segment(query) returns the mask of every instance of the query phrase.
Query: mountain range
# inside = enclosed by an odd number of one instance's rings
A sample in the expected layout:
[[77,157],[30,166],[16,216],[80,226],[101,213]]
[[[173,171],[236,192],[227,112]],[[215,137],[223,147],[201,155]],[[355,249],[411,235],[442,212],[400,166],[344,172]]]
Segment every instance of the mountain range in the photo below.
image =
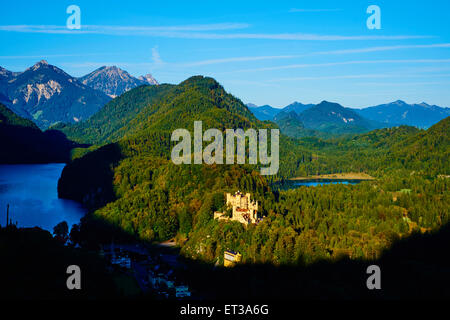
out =
[[268,120],[276,122],[280,127],[281,131],[292,137],[301,137],[311,135],[315,136],[328,137],[332,134],[337,134],[361,132],[369,131],[376,128],[406,125],[415,126],[419,128],[427,128],[450,115],[450,109],[424,103],[416,104],[408,104],[403,101],[399,100],[391,103],[360,109],[347,108],[335,103],[324,101],[316,105],[312,104],[304,104],[295,102],[283,108],[276,108],[266,105],[259,107],[253,104],[246,104],[250,111],[260,120]]
[[251,112],[255,115],[256,118],[262,121],[268,120],[272,121],[274,118],[282,109],[274,108],[268,105],[259,106],[249,103],[247,106]]
[[339,104],[326,101],[322,101],[322,102],[307,109],[299,113],[299,118],[306,128],[333,133],[349,133],[369,131],[381,126],[370,120],[364,118],[359,115],[353,109],[344,107]]
[[[2,103],[18,115],[34,122],[40,129],[46,129],[58,123],[82,123],[93,115],[112,99],[121,95],[136,87],[144,85],[158,85],[157,81],[149,74],[135,78],[127,72],[115,66],[104,66],[84,76],[76,78],[69,75],[58,67],[48,64],[44,59],[37,63],[23,72],[13,72],[0,67],[0,103]],[[283,108],[276,108],[266,105],[258,107],[253,104],[247,104],[248,109],[254,114],[257,119],[263,121],[267,120],[276,122],[284,133],[288,132],[291,137],[299,137],[311,135],[325,137],[336,134],[362,132],[376,128],[409,125],[421,128],[427,128],[450,114],[450,109],[424,103],[416,104],[408,104],[403,101],[399,100],[391,103],[360,109],[346,108],[338,104],[324,101],[319,104],[303,104],[299,102],[295,102]],[[87,127],[92,131],[92,126]]]
[[137,86],[158,83],[149,75],[138,78],[131,77],[127,72],[115,67],[103,67],[81,78],[76,78],[71,76],[58,67],[48,64],[44,59],[22,72],[12,72],[0,67],[0,103],[2,103],[18,115],[31,120],[42,129],[46,129],[59,122],[74,123],[87,119],[96,112],[115,96]]
[[[336,135],[350,133],[359,133],[369,131],[373,129],[383,127],[380,123],[365,118],[361,116],[353,109],[344,107],[336,103],[323,101],[317,105],[311,104],[303,104],[296,102],[282,109],[273,108],[269,106],[255,107],[250,106],[249,108],[259,120],[271,120],[278,124],[282,133],[292,137],[298,138],[308,136],[313,136],[327,138]],[[260,113],[260,107],[266,114]]]
[[[312,295],[317,297],[332,293],[348,297],[349,291],[359,298],[366,288],[342,291],[341,270],[348,270],[349,262],[356,261],[355,275],[361,271],[361,261],[375,261],[379,254],[393,265],[400,265],[393,257],[402,257],[398,274],[402,277],[407,264],[413,275],[428,275],[430,269],[441,270],[442,260],[419,259],[410,253],[436,251],[441,258],[443,249],[433,243],[427,247],[415,244],[408,249],[388,251],[389,247],[404,241],[401,237],[428,236],[448,220],[447,177],[449,173],[449,116],[425,131],[409,126],[378,129],[366,133],[326,140],[313,138],[293,139],[280,135],[280,177],[310,176],[324,173],[361,172],[376,175],[376,181],[367,181],[357,185],[340,184],[284,191],[274,190],[275,184],[258,173],[253,165],[201,165],[173,164],[170,155],[174,142],[171,137],[173,130],[185,127],[192,134],[194,121],[202,120],[204,130],[211,128],[270,128],[276,124],[259,121],[239,99],[226,92],[218,82],[211,78],[194,76],[177,85],[141,86],[130,90],[109,102],[87,121],[61,125],[63,136],[94,144],[66,165],[58,182],[58,196],[82,202],[90,211],[75,229],[80,246],[93,249],[111,241],[131,240],[149,244],[179,238],[180,253],[190,261],[187,271],[194,288],[212,288],[205,296],[215,297],[216,286],[210,286],[212,275],[222,283],[221,288],[237,277],[245,280],[243,298],[256,292],[263,298],[274,292],[291,297],[298,293],[299,284],[313,276],[308,292],[327,274],[326,266],[340,271],[330,276],[339,280],[330,290],[328,280]],[[355,111],[327,101],[323,101],[298,113],[294,110],[285,110],[273,119],[278,123],[288,122],[288,127],[304,131],[306,126],[326,131],[337,129],[358,130],[374,125]],[[251,194],[260,204],[261,223],[246,228],[238,223],[214,220],[213,212],[226,210],[225,194],[237,191]],[[51,129],[42,133],[31,121],[19,117],[0,104],[0,145],[7,153],[20,152],[27,147],[46,146],[46,141],[34,142],[20,148],[11,140],[21,138],[20,127],[30,128],[35,135],[46,135]],[[239,251],[246,260],[232,270],[238,270],[228,277],[228,269],[216,267],[225,250]],[[263,287],[258,280],[268,274],[283,274]],[[409,274],[400,281],[401,290],[414,292],[415,283],[406,289],[401,285],[410,282]],[[362,287],[359,275],[350,286]],[[400,278],[396,274],[391,276],[394,282]],[[447,279],[443,271],[438,279]],[[314,268],[321,270],[303,275]],[[437,244],[446,242],[437,237]],[[424,266],[422,261],[432,261]],[[195,260],[201,262],[196,268]]]
[[103,66],[82,77],[78,78],[79,81],[92,88],[103,92],[113,98],[114,98],[122,94],[131,89],[141,85],[158,85],[158,82],[149,74],[136,78],[132,76],[127,72],[115,66]]
[[421,128],[427,128],[431,126],[450,115],[450,108],[444,108],[434,105],[430,105],[424,102],[417,104],[408,104],[401,100],[397,100],[397,101],[389,103],[366,108],[362,109],[356,110],[360,115],[368,119],[380,122],[387,126],[409,125]]
[[[175,165],[169,160],[174,142],[170,140],[174,129],[184,128],[193,133],[194,121],[202,121],[204,130],[216,128],[222,131],[228,128],[270,128],[274,123],[259,121],[241,101],[225,91],[221,85],[211,78],[194,76],[177,85],[143,86],[131,90],[110,102],[86,122],[68,125],[60,129],[64,134],[80,143],[96,144],[93,148],[87,149],[65,167],[58,183],[58,192],[60,197],[79,201],[95,212],[95,216],[142,239],[162,241],[174,236],[179,229],[186,233],[206,225],[211,219],[211,212],[220,209],[219,201],[228,190],[248,190],[262,199],[268,199],[266,180],[257,173],[256,167],[232,165]],[[293,176],[301,172],[305,175],[331,169],[335,172],[354,172],[391,168],[418,170],[423,167],[444,174],[448,171],[448,126],[450,117],[426,131],[411,127],[386,128],[330,140],[312,139],[290,139],[282,134],[280,138],[280,176]],[[327,101],[322,102],[298,114],[292,111],[276,121],[287,121],[298,130],[345,130],[350,133],[368,129],[373,123],[358,115],[355,111]],[[428,159],[425,166],[422,159]],[[192,199],[202,199],[198,203]]]

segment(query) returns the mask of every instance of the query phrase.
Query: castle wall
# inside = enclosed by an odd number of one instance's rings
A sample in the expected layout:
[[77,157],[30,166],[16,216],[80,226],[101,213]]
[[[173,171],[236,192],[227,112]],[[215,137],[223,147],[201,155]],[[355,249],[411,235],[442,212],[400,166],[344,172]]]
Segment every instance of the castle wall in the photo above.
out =
[[[226,201],[227,206],[232,207],[232,215],[231,220],[240,222],[246,225],[257,222],[257,217],[258,205],[257,201],[251,201],[250,197],[251,197],[250,193],[243,194],[239,192],[237,192],[233,195],[227,192],[226,196],[227,202]],[[225,220],[229,218],[223,217],[223,213],[215,212],[214,215],[214,219]]]

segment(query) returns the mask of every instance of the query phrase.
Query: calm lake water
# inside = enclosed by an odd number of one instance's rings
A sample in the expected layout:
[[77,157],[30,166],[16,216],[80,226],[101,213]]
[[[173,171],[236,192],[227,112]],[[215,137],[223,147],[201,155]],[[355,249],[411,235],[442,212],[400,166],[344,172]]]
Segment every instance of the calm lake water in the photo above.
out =
[[37,226],[41,228],[52,232],[55,225],[62,221],[66,221],[70,229],[73,224],[78,223],[81,217],[83,217],[86,211],[79,203],[69,200],[59,199],[57,193],[57,183],[65,164],[38,164],[34,165],[0,165],[0,225],[5,226],[6,222],[6,208],[8,203],[10,205],[9,214],[14,224],[17,220],[19,227],[32,227]]
[[294,181],[292,180],[286,181],[282,184],[277,184],[276,188],[282,189],[285,190],[290,189],[294,189],[303,186],[309,186],[307,187],[315,186],[333,184],[357,184],[364,180],[359,180],[337,179],[309,179],[307,180],[298,180]]

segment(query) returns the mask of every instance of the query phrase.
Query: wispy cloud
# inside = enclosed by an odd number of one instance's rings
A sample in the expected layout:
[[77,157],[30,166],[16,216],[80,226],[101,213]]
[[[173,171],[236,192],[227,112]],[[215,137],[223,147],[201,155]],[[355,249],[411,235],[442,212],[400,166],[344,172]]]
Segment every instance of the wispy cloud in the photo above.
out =
[[347,79],[353,79],[374,78],[386,78],[390,76],[386,74],[363,74],[359,75],[347,75],[325,76],[319,76],[297,77],[279,78],[267,80],[267,82],[272,83],[280,82],[285,81],[300,81],[321,80],[326,80]]
[[79,53],[77,54],[49,54],[29,55],[16,55],[0,56],[0,59],[45,59],[52,58],[67,57],[71,57],[92,56],[100,56],[109,55],[113,53]]
[[255,61],[268,60],[285,59],[289,59],[299,57],[295,55],[280,55],[278,56],[256,56],[238,57],[228,58],[216,59],[212,59],[194,62],[188,63],[183,64],[183,66],[188,67],[200,66],[207,65],[227,63],[236,62],[242,62]]
[[417,45],[406,45],[386,46],[350,49],[329,51],[314,52],[306,54],[298,55],[288,55],[266,56],[253,56],[239,57],[203,60],[195,62],[181,64],[181,66],[186,67],[193,67],[197,66],[217,64],[237,62],[243,62],[254,61],[267,60],[290,59],[299,58],[317,55],[336,55],[357,53],[376,52],[380,51],[399,50],[403,49],[438,48],[450,48],[450,43],[439,43],[441,44]]
[[[376,86],[393,88],[391,87],[404,87],[422,85],[445,85],[450,84],[450,81],[402,81],[408,79],[440,78],[450,78],[450,74],[432,74],[428,75],[420,74],[408,74],[388,73],[378,74],[361,74],[324,76],[308,76],[298,77],[276,78],[263,81],[255,81],[248,84],[265,87],[283,87],[282,82],[289,82],[294,83],[304,81],[308,82],[313,81],[342,80],[363,80],[361,81],[353,82],[352,85],[363,86],[368,86],[372,87]],[[239,79],[239,80],[228,80],[227,83],[240,84],[247,84]],[[367,81],[363,79],[386,79],[379,81]],[[400,79],[400,82],[385,81],[391,79]],[[370,93],[366,92],[360,96],[365,96]]]
[[335,8],[333,9],[305,9],[293,8],[289,10],[289,12],[296,13],[296,12],[301,13],[306,12],[304,13],[317,12],[333,12],[342,11],[342,9]]
[[164,63],[160,56],[157,45],[156,46],[152,48],[152,60],[155,67],[158,67],[163,65]]
[[274,70],[293,69],[303,68],[320,67],[326,67],[344,65],[369,64],[398,64],[415,63],[419,64],[426,63],[449,63],[450,59],[395,59],[393,60],[357,60],[338,62],[323,63],[303,64],[295,64],[280,66],[259,68],[249,69],[244,69],[231,71],[228,73],[243,72],[270,71]]
[[[418,79],[427,78],[445,78],[450,77],[450,74],[415,74],[401,73],[403,74],[395,73],[376,73],[374,74],[357,74],[345,75],[323,76],[311,76],[295,77],[277,78],[266,80],[265,83],[275,83],[287,81],[300,81],[323,80],[351,79],[366,79],[389,78],[411,79],[420,78]],[[411,83],[417,83],[416,81]]]
[[[384,51],[389,51],[407,49],[447,48],[450,48],[450,43],[436,43],[438,44],[414,45],[406,45],[384,46],[361,48],[356,48],[340,50],[324,51],[313,52],[299,55],[286,55],[264,56],[250,56],[226,58],[212,59],[183,63],[179,66],[190,67],[236,62],[257,61],[266,60],[289,59],[306,57],[318,55],[341,55],[357,53],[366,53]],[[108,52],[106,53],[89,53],[67,54],[48,54],[26,55],[16,55],[0,56],[0,59],[31,59],[29,58],[43,59],[63,57],[97,56],[112,55],[116,53]],[[158,51],[158,47],[154,47],[152,50],[152,61],[155,63],[167,63],[162,61]]]
[[362,53],[373,52],[386,51],[406,49],[410,49],[431,48],[450,48],[450,43],[441,43],[439,44],[417,45],[405,45],[385,46],[371,47],[365,48],[349,49],[329,51],[319,52],[312,53],[312,55],[317,54],[341,54]]
[[216,24],[205,24],[189,25],[167,26],[128,26],[94,25],[82,25],[80,29],[69,30],[66,26],[50,25],[0,25],[0,31],[5,31],[29,33],[79,34],[99,34],[122,35],[146,35],[163,34],[173,32],[197,32],[231,30],[248,28],[250,25],[243,23],[220,23]]
[[411,35],[390,35],[380,36],[382,35],[366,36],[328,35],[293,33],[270,34],[262,33],[240,33],[228,34],[206,33],[165,33],[157,35],[159,36],[177,38],[200,39],[215,39],[219,40],[234,39],[248,39],[271,40],[286,40],[309,41],[356,41],[369,40],[404,40],[411,39],[430,38],[433,36]]
[[69,30],[65,26],[45,25],[6,25],[0,26],[0,31],[31,33],[64,34],[99,34],[123,36],[147,36],[173,38],[196,39],[216,39],[220,40],[229,39],[254,39],[277,40],[318,41],[341,41],[364,40],[398,40],[428,38],[433,36],[419,35],[328,35],[293,33],[276,33],[272,34],[266,33],[211,33],[208,31],[216,31],[235,30],[248,28],[250,25],[243,23],[223,23],[219,24],[192,25],[180,26],[160,26],[156,27],[148,26],[111,26],[83,25],[80,30]]
[[103,61],[99,62],[63,62],[58,65],[67,68],[98,68],[102,66],[117,66],[123,68],[133,67],[137,67],[150,68],[154,66],[154,63],[150,62],[133,62],[107,61]]
[[431,81],[425,82],[421,81],[423,82],[367,82],[357,83],[354,85],[363,86],[369,86],[371,87],[376,86],[380,86],[384,87],[385,86],[389,87],[396,86],[408,86],[406,87],[421,85],[419,86],[428,85],[449,85],[450,83],[449,81]]

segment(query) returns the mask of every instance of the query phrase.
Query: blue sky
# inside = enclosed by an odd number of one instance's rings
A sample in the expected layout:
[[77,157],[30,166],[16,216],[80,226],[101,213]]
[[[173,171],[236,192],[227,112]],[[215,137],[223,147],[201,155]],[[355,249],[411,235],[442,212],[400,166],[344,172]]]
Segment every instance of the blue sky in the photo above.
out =
[[[292,102],[315,103],[325,100],[337,102],[348,107],[360,108],[401,99],[409,103],[425,102],[450,107],[450,0],[437,1],[263,1],[122,1],[42,1],[3,1],[0,16],[0,66],[13,71],[22,71],[42,58],[75,76],[81,76],[103,65],[116,65],[136,76],[150,73],[161,83],[178,83],[193,75],[199,74],[214,77],[230,92],[246,103],[265,104],[282,107]],[[81,30],[66,29],[66,8],[73,3],[81,8]],[[381,30],[369,30],[365,23],[370,14],[365,12],[369,5],[378,5],[381,11]]]

